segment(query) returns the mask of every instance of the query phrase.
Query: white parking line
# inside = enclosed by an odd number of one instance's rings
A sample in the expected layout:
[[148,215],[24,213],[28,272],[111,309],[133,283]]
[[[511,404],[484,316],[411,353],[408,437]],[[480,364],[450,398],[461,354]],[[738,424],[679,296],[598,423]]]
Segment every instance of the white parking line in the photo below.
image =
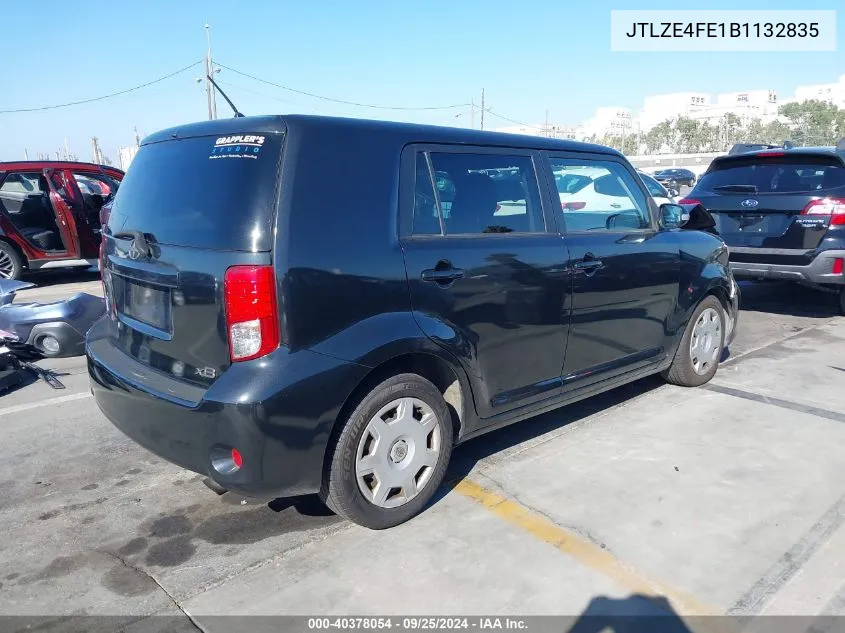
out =
[[93,396],[90,392],[77,393],[31,403],[13,406],[0,409],[0,416],[26,411],[37,408],[72,401],[84,399]]

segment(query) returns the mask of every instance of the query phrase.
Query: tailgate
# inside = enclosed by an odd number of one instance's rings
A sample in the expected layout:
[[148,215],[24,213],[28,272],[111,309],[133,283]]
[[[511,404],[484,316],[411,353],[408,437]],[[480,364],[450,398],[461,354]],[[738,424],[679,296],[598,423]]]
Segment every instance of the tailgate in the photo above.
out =
[[270,266],[277,199],[278,170],[282,143],[281,135],[255,134],[230,137],[193,137],[142,146],[116,195],[104,233],[102,271],[109,316],[107,337],[116,348],[142,364],[186,382],[208,387],[231,364],[226,319],[224,280],[230,266]]
[[686,200],[698,201],[714,216],[718,233],[731,248],[731,258],[737,261],[767,261],[773,263],[808,263],[813,251],[818,248],[830,224],[830,216],[808,213],[808,207],[815,201],[840,194],[845,183],[845,171],[839,157],[795,153],[762,154],[717,158]]

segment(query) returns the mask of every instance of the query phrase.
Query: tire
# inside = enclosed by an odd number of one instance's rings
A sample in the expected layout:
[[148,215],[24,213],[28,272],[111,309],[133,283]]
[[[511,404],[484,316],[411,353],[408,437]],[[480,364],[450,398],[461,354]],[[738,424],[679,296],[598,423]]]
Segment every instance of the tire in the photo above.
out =
[[[716,297],[709,295],[700,302],[688,323],[672,363],[662,375],[667,382],[675,385],[687,387],[697,387],[709,382],[715,374],[724,349],[725,327],[725,318],[723,306]],[[700,321],[714,315],[718,317],[718,332],[712,332],[712,327],[706,328],[705,333],[709,330],[710,340],[718,344],[718,348],[712,351],[712,345],[707,346],[707,351],[704,355],[707,360],[694,355],[691,349],[691,341]],[[700,370],[696,370],[696,359]],[[708,339],[702,339],[704,345]],[[716,341],[711,337],[717,337]]]
[[840,315],[845,315],[845,287],[839,291],[838,298],[838,306]]
[[[399,374],[380,383],[361,400],[346,420],[338,420],[344,425],[329,449],[329,460],[320,495],[328,507],[338,515],[367,528],[377,530],[392,527],[408,521],[422,510],[441,484],[450,458],[453,441],[453,429],[449,409],[439,390],[429,381],[416,374]],[[425,413],[433,415],[435,419],[427,431],[416,418]],[[405,412],[412,411],[413,420],[407,415],[400,417],[400,408],[393,408],[396,402],[406,402]],[[394,486],[398,479],[415,482],[408,484],[408,490],[417,489],[412,495],[403,487]],[[382,439],[376,440],[371,422],[383,431]],[[374,467],[372,474],[359,476],[358,466],[363,473],[371,463]],[[418,469],[418,459],[425,457],[431,461]],[[386,491],[392,495],[384,498]]]
[[15,248],[7,242],[0,240],[0,279],[7,279],[16,280],[20,279],[24,268],[23,263],[23,259]]

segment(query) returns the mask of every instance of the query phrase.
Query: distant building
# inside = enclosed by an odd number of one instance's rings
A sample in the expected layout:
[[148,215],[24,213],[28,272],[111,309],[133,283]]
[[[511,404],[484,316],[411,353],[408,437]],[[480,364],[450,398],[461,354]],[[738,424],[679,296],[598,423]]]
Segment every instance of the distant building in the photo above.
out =
[[789,100],[801,102],[808,100],[819,100],[828,102],[840,108],[845,108],[845,75],[840,75],[836,83],[810,85],[800,86],[796,87],[794,99]]
[[651,96],[647,96],[644,100],[644,105],[639,114],[637,127],[640,132],[645,133],[664,121],[682,116],[690,117],[709,108],[711,101],[710,93],[688,92],[680,92]]
[[779,105],[776,92],[772,90],[756,90],[750,91],[717,94],[715,103],[690,114],[691,119],[705,120],[712,123],[717,121],[729,114],[733,114],[741,120],[745,122],[755,119],[760,119],[764,124],[777,119],[777,110]]
[[593,116],[585,121],[582,125],[581,134],[583,138],[589,138],[594,136],[598,139],[607,136],[622,136],[630,133],[632,125],[632,114],[630,109],[622,107],[612,106],[608,107],[601,107],[596,110]]
[[578,140],[582,138],[583,134],[581,126],[573,125],[552,125],[536,124],[534,125],[520,125],[500,127],[493,130],[497,132],[554,138],[561,139]]

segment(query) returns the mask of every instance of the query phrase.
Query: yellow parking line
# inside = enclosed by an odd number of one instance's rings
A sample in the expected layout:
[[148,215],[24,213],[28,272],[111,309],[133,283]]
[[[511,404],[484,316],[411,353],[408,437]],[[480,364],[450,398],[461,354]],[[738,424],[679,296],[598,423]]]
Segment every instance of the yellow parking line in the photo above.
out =
[[676,612],[682,615],[719,615],[722,611],[700,603],[695,597],[674,590],[660,582],[648,579],[624,565],[608,551],[568,530],[564,529],[516,502],[509,499],[470,480],[464,479],[454,489],[459,494],[476,502],[500,518],[569,555],[581,564],[608,577],[627,589],[644,595],[661,596],[669,600]]

